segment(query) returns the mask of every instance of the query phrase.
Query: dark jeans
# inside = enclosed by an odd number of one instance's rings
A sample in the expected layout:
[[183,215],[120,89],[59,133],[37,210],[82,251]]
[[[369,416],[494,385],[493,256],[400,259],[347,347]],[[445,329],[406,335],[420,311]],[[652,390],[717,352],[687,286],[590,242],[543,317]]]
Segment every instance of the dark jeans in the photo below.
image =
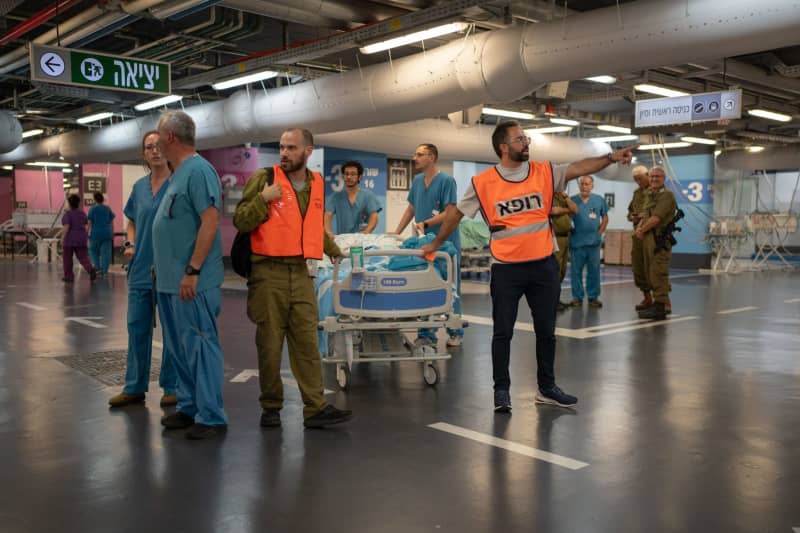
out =
[[539,389],[546,389],[555,385],[554,367],[555,347],[555,331],[556,309],[560,292],[559,267],[555,258],[551,255],[545,259],[523,263],[507,264],[493,264],[491,275],[491,287],[493,322],[492,355],[494,386],[495,390],[508,390],[510,386],[509,366],[510,354],[510,346],[518,311],[519,300],[524,294],[531,310],[536,339],[537,377]]

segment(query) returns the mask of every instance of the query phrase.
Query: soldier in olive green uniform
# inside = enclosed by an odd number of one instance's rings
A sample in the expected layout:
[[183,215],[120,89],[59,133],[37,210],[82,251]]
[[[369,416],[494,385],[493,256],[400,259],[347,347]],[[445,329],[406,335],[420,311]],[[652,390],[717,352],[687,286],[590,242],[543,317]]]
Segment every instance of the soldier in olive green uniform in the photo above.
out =
[[[550,215],[551,225],[557,241],[558,249],[555,253],[555,256],[559,265],[560,283],[564,278],[567,270],[569,246],[569,238],[572,227],[571,217],[578,209],[576,204],[569,197],[565,192],[558,192],[554,194],[553,203]],[[567,304],[563,303],[560,298],[556,309],[563,310],[567,308]]]
[[633,178],[640,187],[634,191],[632,199],[628,207],[627,219],[633,223],[631,258],[632,267],[635,285],[642,291],[644,298],[635,308],[639,311],[651,306],[653,302],[651,294],[652,288],[645,270],[642,240],[633,235],[643,217],[646,195],[649,188],[649,180],[648,169],[644,166],[640,165],[632,168]]
[[[261,394],[259,399],[262,409],[260,425],[264,427],[279,427],[281,423],[279,412],[283,405],[283,388],[280,373],[283,342],[287,339],[291,370],[299,386],[304,405],[303,413],[305,427],[320,427],[347,421],[353,416],[350,411],[337,409],[325,400],[317,335],[318,311],[313,282],[304,256],[269,256],[252,253],[252,267],[248,282],[247,316],[256,324],[256,344],[258,356]],[[285,130],[280,139],[281,168],[289,179],[294,190],[301,216],[305,217],[309,205],[313,180],[318,179],[305,166],[313,148],[313,138],[308,130],[296,129]],[[282,198],[281,185],[267,178],[275,171],[271,168],[258,170],[248,181],[234,215],[234,224],[240,232],[252,232],[268,221],[271,203]],[[320,223],[318,230],[323,237],[323,250],[326,255],[337,258],[342,252]],[[275,235],[274,239],[282,239],[281,235]]]
[[644,207],[644,216],[634,236],[642,241],[645,268],[653,293],[654,304],[639,312],[639,317],[643,318],[663,320],[671,310],[671,306],[669,298],[670,286],[668,277],[671,254],[671,246],[668,239],[663,239],[659,245],[657,237],[662,234],[664,228],[673,220],[677,206],[673,192],[664,188],[664,182],[666,174],[663,168],[656,166],[650,170],[650,187]]

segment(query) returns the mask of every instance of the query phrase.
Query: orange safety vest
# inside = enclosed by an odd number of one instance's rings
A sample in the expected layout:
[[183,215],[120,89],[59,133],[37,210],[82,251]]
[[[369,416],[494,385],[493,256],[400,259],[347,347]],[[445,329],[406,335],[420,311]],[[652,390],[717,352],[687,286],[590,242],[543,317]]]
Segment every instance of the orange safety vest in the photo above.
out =
[[313,172],[310,197],[305,216],[301,214],[296,192],[288,178],[279,165],[274,165],[274,182],[282,186],[282,194],[280,199],[269,202],[269,214],[267,220],[250,233],[251,247],[254,254],[272,257],[294,257],[301,256],[306,259],[322,259],[324,231],[323,221],[324,211],[324,180],[319,173]]
[[552,232],[549,218],[553,197],[553,178],[552,167],[549,162],[530,162],[530,169],[527,178],[520,182],[514,182],[504,179],[494,166],[486,170],[472,179],[473,186],[480,204],[483,217],[490,229],[490,250],[493,257],[502,262],[511,263],[539,260],[552,254],[554,249]]

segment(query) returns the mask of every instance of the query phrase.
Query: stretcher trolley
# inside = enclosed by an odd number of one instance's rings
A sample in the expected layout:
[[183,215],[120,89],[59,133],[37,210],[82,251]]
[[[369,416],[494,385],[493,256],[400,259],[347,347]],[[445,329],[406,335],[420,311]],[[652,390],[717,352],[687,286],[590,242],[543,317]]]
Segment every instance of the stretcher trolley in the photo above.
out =
[[[437,347],[427,343],[409,341],[403,333],[408,331],[414,339],[419,328],[459,328],[467,326],[454,311],[454,267],[450,256],[443,252],[436,252],[435,259],[446,264],[446,280],[441,276],[432,261],[422,270],[398,271],[383,270],[351,272],[339,280],[339,262],[334,263],[332,280],[333,314],[320,321],[320,329],[327,334],[327,354],[322,359],[324,363],[336,365],[336,377],[340,388],[346,389],[350,381],[350,370],[355,363],[410,361],[422,363],[424,381],[431,386],[438,384],[439,376],[436,361],[450,358],[450,353],[437,351]],[[420,256],[420,250],[399,249],[364,251],[365,258],[377,256]]]

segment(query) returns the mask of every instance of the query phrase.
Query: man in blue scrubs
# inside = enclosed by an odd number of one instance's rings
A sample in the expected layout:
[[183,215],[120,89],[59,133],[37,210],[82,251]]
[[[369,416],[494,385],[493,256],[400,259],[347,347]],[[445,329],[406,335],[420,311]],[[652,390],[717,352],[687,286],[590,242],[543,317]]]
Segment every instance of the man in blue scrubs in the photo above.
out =
[[578,211],[573,217],[574,230],[569,240],[571,268],[571,287],[573,299],[570,305],[578,307],[582,305],[584,296],[583,277],[583,269],[587,269],[586,280],[586,291],[590,306],[598,308],[603,307],[599,297],[601,291],[600,274],[600,249],[602,242],[602,238],[608,223],[608,207],[603,197],[592,193],[593,187],[593,177],[586,175],[579,179],[580,194],[574,195],[572,199],[578,207]]
[[329,236],[334,237],[331,221],[335,214],[337,234],[350,233],[360,233],[369,234],[373,232],[378,222],[378,214],[381,209],[380,204],[376,196],[370,191],[360,189],[360,184],[364,169],[360,162],[354,161],[348,161],[342,165],[341,170],[345,187],[344,189],[331,195],[326,201],[324,220],[325,231]]
[[185,436],[190,439],[204,439],[220,434],[227,428],[227,417],[223,409],[223,356],[219,341],[216,321],[220,311],[223,270],[219,215],[222,198],[219,178],[213,167],[195,151],[195,123],[187,113],[169,110],[162,113],[158,127],[159,147],[174,169],[166,194],[157,211],[153,225],[154,258],[159,305],[163,311],[162,321],[165,343],[174,349],[178,377],[177,392],[177,411],[161,419],[167,430],[188,428]]
[[[430,233],[437,235],[444,219],[447,205],[457,205],[457,186],[454,178],[438,170],[436,166],[438,159],[438,148],[432,144],[426,143],[418,146],[415,151],[414,158],[415,171],[421,173],[415,176],[407,198],[408,205],[394,233],[400,234],[412,219],[415,219],[418,232],[423,235]],[[454,231],[447,238],[455,247],[459,254],[453,258],[456,266],[456,289],[457,297],[454,306],[455,312],[460,315],[461,311],[460,286],[460,231]],[[461,346],[464,329],[448,329],[448,346]],[[435,330],[422,329],[419,333],[420,337],[436,344],[437,340]]]
[[[154,217],[167,189],[171,172],[158,147],[158,132],[152,131],[145,134],[142,141],[143,158],[151,173],[139,179],[134,185],[123,212],[128,219],[127,236],[124,253],[130,260],[128,264],[128,346],[126,379],[123,391],[109,400],[109,404],[113,408],[144,402],[149,385],[156,295],[152,280],[153,257],[152,227]],[[177,379],[173,354],[164,342],[159,382],[164,392],[160,402],[161,407],[175,405],[177,401],[175,394]],[[163,313],[159,313],[163,324]]]

